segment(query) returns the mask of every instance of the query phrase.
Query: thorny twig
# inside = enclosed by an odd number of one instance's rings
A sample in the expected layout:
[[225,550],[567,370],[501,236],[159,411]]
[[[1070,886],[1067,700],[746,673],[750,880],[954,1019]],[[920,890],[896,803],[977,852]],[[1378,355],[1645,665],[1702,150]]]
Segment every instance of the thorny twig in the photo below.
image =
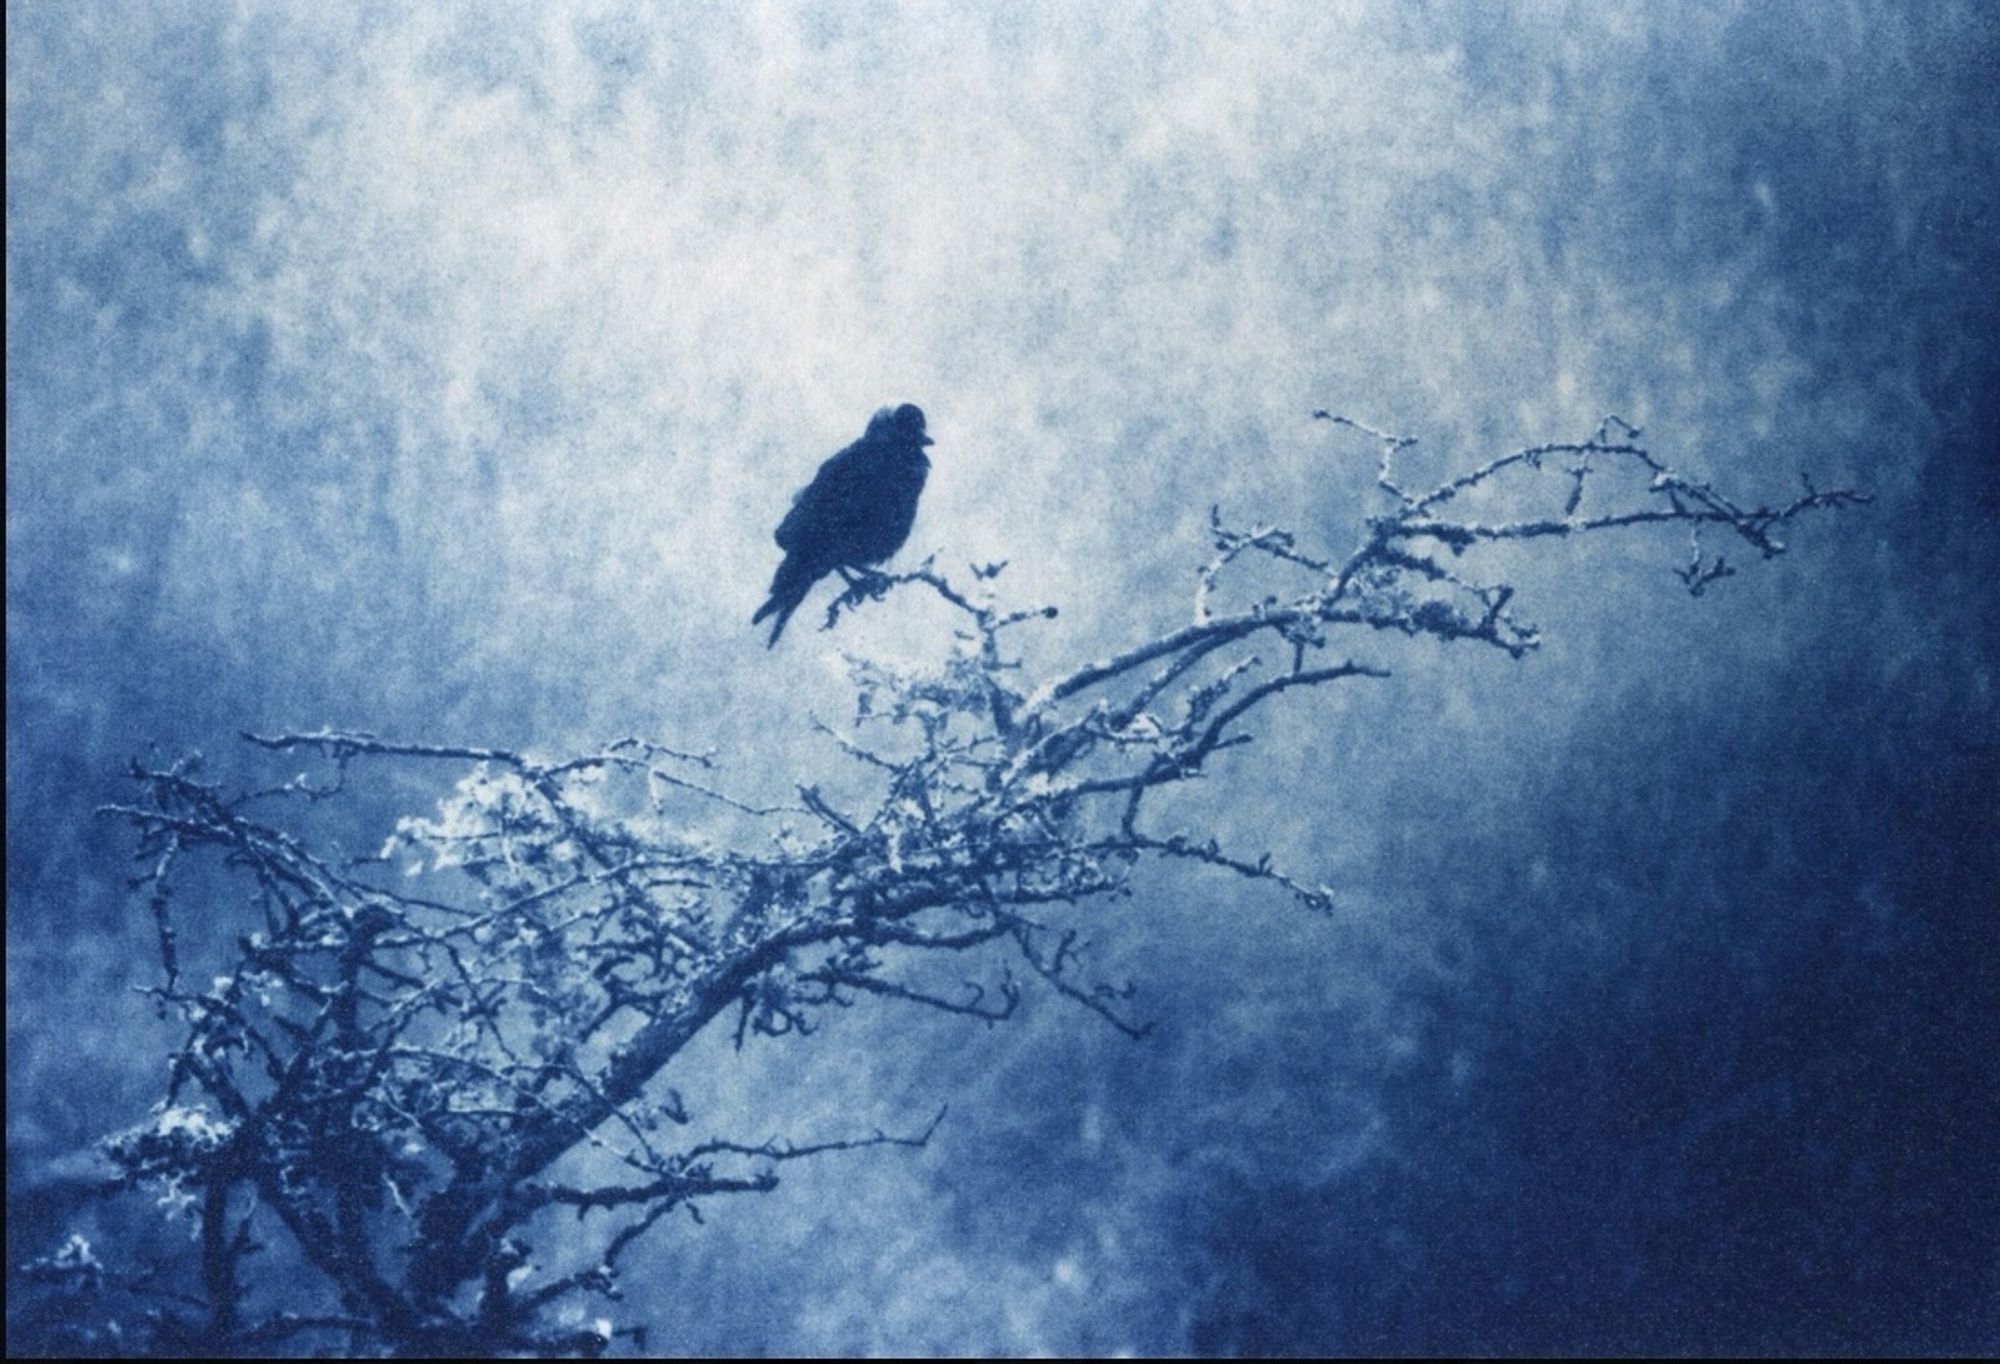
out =
[[[746,1144],[719,1138],[677,1151],[666,1138],[690,1113],[658,1073],[719,1015],[735,1014],[739,1037],[809,1033],[819,1013],[877,996],[993,1023],[1013,1015],[1022,991],[1011,967],[1137,1038],[1133,988],[1093,967],[1080,922],[1092,903],[1130,893],[1132,868],[1147,858],[1201,864],[1277,888],[1319,913],[1334,908],[1335,893],[1195,832],[1149,832],[1149,796],[1212,775],[1256,736],[1253,720],[1280,696],[1389,673],[1371,657],[1399,635],[1484,644],[1521,658],[1539,644],[1507,585],[1476,572],[1477,548],[1669,522],[1730,533],[1767,558],[1784,550],[1777,530],[1807,512],[1866,500],[1811,485],[1781,506],[1748,506],[1659,462],[1615,416],[1586,438],[1498,454],[1423,492],[1406,487],[1394,466],[1412,440],[1324,410],[1314,415],[1375,441],[1378,486],[1391,502],[1346,554],[1313,547],[1275,523],[1233,529],[1215,508],[1188,624],[1028,683],[1010,644],[1017,627],[1054,616],[1054,607],[1005,608],[995,594],[1004,563],[976,565],[963,589],[927,561],[903,573],[851,573],[826,622],[913,587],[940,601],[960,624],[957,649],[935,669],[909,673],[854,659],[855,733],[814,722],[847,772],[839,786],[800,780],[792,802],[729,793],[716,755],[630,738],[563,762],[485,746],[398,742],[347,730],[244,736],[257,750],[323,765],[234,798],[187,763],[135,768],[139,797],[108,810],[138,827],[141,874],[165,976],[150,995],[184,1024],[163,1108],[108,1147],[127,1181],[186,1191],[203,1230],[202,1294],[212,1348],[252,1349],[315,1334],[356,1347],[482,1354],[603,1349],[609,1332],[549,1326],[548,1309],[581,1294],[616,1297],[621,1254],[670,1211],[722,1193],[768,1192],[787,1160],[884,1144],[923,1145],[931,1134]],[[431,816],[402,818],[373,857],[316,852],[312,818],[381,770],[451,785]],[[202,853],[250,880],[257,917],[215,971],[196,972],[175,921]],[[254,1227],[286,1232],[324,1286],[324,1311],[258,1301],[237,1271]],[[580,1270],[537,1281],[527,1241],[548,1208],[600,1216],[601,1251]],[[1291,593],[1232,602],[1232,569],[1255,557],[1293,577]],[[691,808],[748,818],[769,838],[730,847],[697,830]],[[1737,571],[1695,541],[1681,578],[1695,594]],[[962,957],[976,968],[943,982],[925,964]]]

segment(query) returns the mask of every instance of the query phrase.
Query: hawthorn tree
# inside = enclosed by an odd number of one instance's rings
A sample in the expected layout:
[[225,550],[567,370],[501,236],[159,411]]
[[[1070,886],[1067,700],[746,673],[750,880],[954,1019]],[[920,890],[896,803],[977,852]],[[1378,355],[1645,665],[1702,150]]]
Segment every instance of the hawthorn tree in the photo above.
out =
[[[771,1191],[782,1163],[835,1149],[926,1142],[938,1119],[901,1134],[806,1134],[796,1143],[679,1139],[691,1111],[661,1073],[707,1027],[748,1036],[808,1031],[820,1011],[875,995],[992,1023],[1010,1016],[1026,988],[1048,989],[1137,1038],[1131,988],[1093,972],[1080,928],[1149,858],[1191,862],[1280,887],[1310,911],[1330,908],[1329,891],[1197,830],[1159,828],[1153,794],[1208,773],[1254,771],[1251,722],[1281,695],[1381,677],[1400,637],[1531,653],[1539,642],[1508,585],[1478,571],[1482,548],[1673,523],[1694,545],[1677,576],[1697,595],[1735,569],[1701,545],[1704,531],[1774,557],[1786,522],[1863,498],[1810,485],[1782,505],[1747,505],[1665,466],[1614,416],[1586,439],[1516,449],[1421,491],[1404,486],[1396,466],[1411,441],[1320,411],[1375,444],[1383,505],[1346,552],[1313,546],[1279,525],[1236,526],[1211,511],[1212,556],[1195,574],[1191,616],[1182,626],[1044,677],[1027,676],[1009,641],[1056,609],[1002,604],[994,564],[956,582],[934,567],[852,576],[825,620],[911,590],[941,598],[961,623],[953,652],[921,672],[850,659],[856,706],[850,733],[823,726],[825,754],[863,799],[802,780],[782,805],[731,794],[720,757],[632,737],[572,758],[327,731],[243,737],[309,773],[236,795],[204,780],[195,762],[134,766],[135,798],[108,811],[137,828],[140,891],[155,924],[161,978],[148,992],[184,1028],[153,1115],[104,1143],[120,1187],[151,1189],[194,1233],[184,1262],[113,1272],[80,1237],[26,1272],[72,1330],[101,1330],[126,1294],[122,1347],[219,1353],[334,1348],[360,1353],[595,1353],[644,1326],[617,1318],[621,1257],[664,1216],[722,1194]],[[362,782],[413,767],[442,795],[433,811],[399,819],[373,854],[351,857],[312,837],[306,812],[353,799]],[[182,917],[196,892],[206,921],[239,916],[219,959],[194,963]],[[579,1221],[594,1249],[561,1269],[543,1264],[556,1217]],[[307,1271],[273,1282],[245,1270],[248,1257],[277,1243]],[[1250,560],[1289,580],[1290,590],[1243,599]],[[721,841],[702,828],[701,806],[755,834]]]

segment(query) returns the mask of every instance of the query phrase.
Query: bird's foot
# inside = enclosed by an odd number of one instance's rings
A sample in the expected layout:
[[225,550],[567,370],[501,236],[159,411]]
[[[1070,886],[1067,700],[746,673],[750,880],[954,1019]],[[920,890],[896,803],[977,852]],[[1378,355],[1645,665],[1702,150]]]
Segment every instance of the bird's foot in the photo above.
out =
[[849,594],[859,597],[866,597],[879,600],[894,583],[889,575],[869,568],[841,566],[837,569],[846,584]]
[[832,629],[842,611],[856,609],[866,601],[882,601],[898,580],[890,575],[858,566],[837,565],[833,571],[839,574],[846,587],[828,603],[825,625],[821,628]]

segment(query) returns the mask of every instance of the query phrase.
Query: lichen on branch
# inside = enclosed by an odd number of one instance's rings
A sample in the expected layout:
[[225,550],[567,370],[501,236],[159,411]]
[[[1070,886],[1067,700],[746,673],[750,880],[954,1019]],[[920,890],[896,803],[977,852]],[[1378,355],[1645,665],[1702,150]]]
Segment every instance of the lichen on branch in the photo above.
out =
[[[1157,859],[1214,867],[1326,912],[1334,893],[1255,850],[1226,850],[1208,830],[1160,827],[1154,794],[1201,778],[1255,782],[1258,713],[1288,695],[1385,676],[1400,637],[1484,645],[1519,659],[1540,643],[1509,584],[1479,569],[1480,548],[1669,523],[1733,537],[1765,559],[1783,551],[1780,529],[1807,512],[1866,500],[1812,487],[1780,506],[1747,505],[1658,461],[1615,416],[1585,439],[1513,450],[1420,492],[1395,467],[1413,441],[1322,411],[1375,443],[1384,510],[1365,519],[1354,547],[1315,546],[1279,524],[1232,525],[1214,508],[1186,624],[1035,679],[1012,645],[1055,607],[1002,601],[1003,565],[975,565],[961,584],[927,561],[905,572],[850,574],[825,623],[914,591],[935,598],[958,622],[957,647],[927,670],[850,659],[855,701],[851,731],[815,722],[829,773],[776,798],[732,791],[721,755],[632,737],[559,761],[495,747],[409,742],[332,730],[243,736],[258,750],[307,770],[241,795],[205,781],[195,763],[134,767],[136,797],[109,810],[131,823],[163,972],[150,994],[184,1028],[155,1119],[107,1143],[124,1183],[166,1189],[199,1230],[199,1281],[163,1317],[228,1349],[334,1337],[353,1350],[480,1354],[603,1350],[618,1326],[573,1324],[577,1299],[617,1300],[623,1256],[666,1216],[726,1194],[770,1191],[784,1162],[863,1146],[925,1144],[938,1123],[783,1140],[684,1140],[692,1113],[662,1071],[711,1024],[751,1037],[811,1033],[827,1012],[872,997],[995,1024],[1011,1017],[1027,988],[1045,988],[1135,1037],[1147,1031],[1131,986],[1092,966],[1093,908],[1130,892],[1136,866]],[[365,857],[314,840],[313,813],[412,774],[442,797],[396,822]],[[190,961],[186,867],[213,856],[248,889],[249,917],[219,963]],[[289,1238],[318,1287],[252,1290],[240,1264],[265,1236]],[[558,1213],[596,1234],[587,1262],[558,1272],[537,1265],[535,1248]],[[1735,570],[1696,542],[1681,578],[1697,594]],[[1293,586],[1254,597],[1240,571],[1258,560]],[[704,831],[704,809],[756,832],[729,843]]]

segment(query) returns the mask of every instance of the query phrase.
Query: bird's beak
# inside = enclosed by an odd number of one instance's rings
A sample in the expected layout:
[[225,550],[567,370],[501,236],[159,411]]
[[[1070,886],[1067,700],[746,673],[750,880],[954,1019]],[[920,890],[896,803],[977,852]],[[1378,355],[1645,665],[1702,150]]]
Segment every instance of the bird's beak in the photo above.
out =
[[920,437],[920,443],[925,446],[933,445],[935,443],[933,439],[927,435]]

